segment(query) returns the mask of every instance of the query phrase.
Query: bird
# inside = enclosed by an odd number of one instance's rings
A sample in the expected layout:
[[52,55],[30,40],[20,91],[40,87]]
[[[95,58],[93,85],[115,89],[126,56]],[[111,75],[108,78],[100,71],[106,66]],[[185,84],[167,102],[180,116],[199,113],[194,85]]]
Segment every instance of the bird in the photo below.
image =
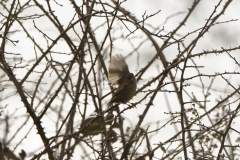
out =
[[128,66],[123,57],[121,54],[115,54],[117,55],[113,55],[110,59],[108,73],[108,79],[111,86],[118,86],[111,99],[108,103],[107,106],[109,109],[114,103],[119,104],[125,104],[135,95],[137,86],[136,78],[135,78],[134,74],[129,72]]

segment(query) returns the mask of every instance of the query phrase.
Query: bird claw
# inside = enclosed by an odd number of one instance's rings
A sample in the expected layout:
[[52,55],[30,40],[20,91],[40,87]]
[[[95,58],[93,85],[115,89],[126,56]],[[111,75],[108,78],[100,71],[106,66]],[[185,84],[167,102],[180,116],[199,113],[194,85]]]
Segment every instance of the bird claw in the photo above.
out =
[[136,104],[134,103],[128,102],[127,104],[129,109],[136,108]]

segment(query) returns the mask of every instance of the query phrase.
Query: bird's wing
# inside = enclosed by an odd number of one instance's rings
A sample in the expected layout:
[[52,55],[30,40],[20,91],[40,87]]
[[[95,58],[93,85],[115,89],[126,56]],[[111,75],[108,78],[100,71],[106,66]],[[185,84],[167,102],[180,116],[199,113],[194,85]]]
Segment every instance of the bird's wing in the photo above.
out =
[[117,54],[113,56],[112,56],[109,63],[109,69],[108,76],[109,82],[110,82],[112,86],[117,85],[118,85],[118,80],[124,76],[125,75],[129,73],[128,66],[125,61],[121,54]]

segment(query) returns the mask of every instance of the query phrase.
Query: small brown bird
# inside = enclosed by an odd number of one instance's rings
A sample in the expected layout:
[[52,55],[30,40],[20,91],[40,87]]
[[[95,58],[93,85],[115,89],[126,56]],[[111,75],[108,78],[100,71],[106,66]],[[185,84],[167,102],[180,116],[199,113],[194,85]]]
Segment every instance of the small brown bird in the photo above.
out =
[[116,55],[111,57],[109,65],[108,79],[112,86],[118,85],[118,87],[114,94],[113,95],[110,101],[107,105],[108,109],[113,103],[122,103],[124,104],[128,102],[135,94],[137,85],[136,80],[133,74],[129,72],[128,67],[122,55],[118,54]]

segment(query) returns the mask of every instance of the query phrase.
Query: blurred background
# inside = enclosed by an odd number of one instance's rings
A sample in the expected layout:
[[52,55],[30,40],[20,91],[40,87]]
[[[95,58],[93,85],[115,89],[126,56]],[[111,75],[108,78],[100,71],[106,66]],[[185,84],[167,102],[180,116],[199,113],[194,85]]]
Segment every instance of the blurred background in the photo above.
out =
[[[216,160],[223,145],[225,159],[239,159],[239,129],[238,105],[239,101],[239,61],[240,27],[239,16],[240,1],[234,0],[193,0],[172,0],[166,1],[162,0],[86,1],[48,1],[26,0],[17,1],[13,0],[3,1],[0,4],[1,63],[0,78],[0,139],[2,146],[12,150],[8,151],[16,155],[24,150],[27,155],[24,159],[51,159],[47,153],[41,134],[46,136],[54,153],[55,159],[101,159],[100,153],[105,145],[103,134],[83,136],[79,130],[82,123],[86,118],[101,116],[101,110],[106,110],[106,105],[111,97],[111,89],[107,76],[108,63],[111,55],[122,54],[127,62],[129,69],[135,76],[138,81],[137,88],[137,93],[129,103],[135,103],[136,107],[128,109],[126,104],[119,104],[120,111],[126,109],[121,115],[115,114],[117,120],[120,116],[123,121],[122,127],[127,142],[143,115],[144,119],[138,127],[146,131],[145,136],[140,134],[135,136],[138,140],[126,159],[136,159],[142,156],[146,159],[185,159],[185,149],[190,159],[202,157]],[[119,127],[116,128],[117,142],[112,144],[112,150],[116,151],[115,159],[121,159],[124,148]],[[39,129],[34,123],[39,115],[41,119],[42,133],[39,134]],[[183,138],[181,121],[187,126],[194,121],[186,130]],[[186,144],[188,148],[184,149],[182,139],[186,139]],[[226,131],[226,140],[220,135]],[[149,156],[150,149],[155,156]],[[65,149],[63,146],[67,137]],[[22,102],[24,98],[28,104]],[[181,112],[185,117],[181,119]]]

